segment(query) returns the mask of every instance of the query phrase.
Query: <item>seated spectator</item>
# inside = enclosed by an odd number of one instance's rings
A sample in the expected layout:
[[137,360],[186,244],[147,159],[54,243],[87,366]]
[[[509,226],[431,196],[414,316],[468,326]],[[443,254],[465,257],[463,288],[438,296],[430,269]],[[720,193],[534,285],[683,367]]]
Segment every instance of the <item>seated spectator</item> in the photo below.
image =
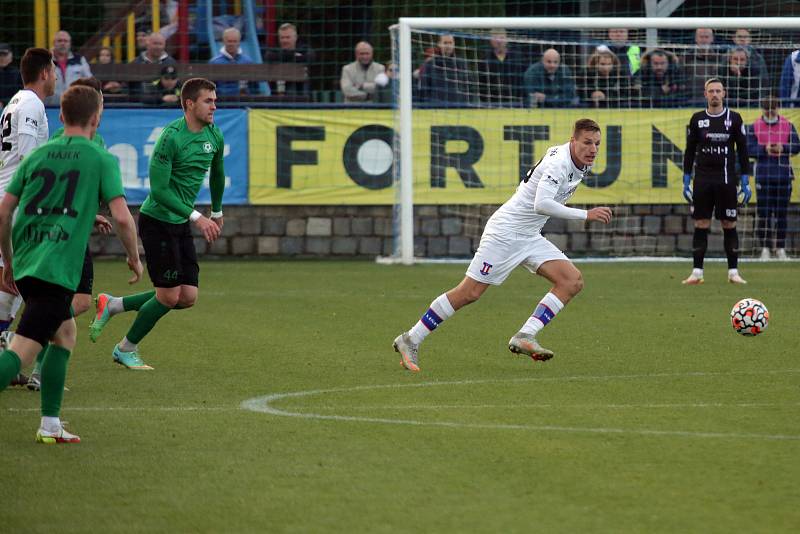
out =
[[395,63],[388,63],[385,68],[385,84],[381,76],[376,76],[376,83],[377,87],[375,97],[375,102],[380,103],[393,103],[395,98],[395,93],[399,90],[397,86],[398,68]]
[[560,55],[555,49],[551,48],[544,52],[540,61],[530,66],[524,74],[524,91],[527,96],[529,107],[572,107],[579,103],[574,79],[569,67],[561,63]]
[[45,105],[59,105],[61,95],[65,92],[72,82],[80,78],[93,77],[89,64],[84,56],[75,54],[71,50],[71,37],[69,33],[65,31],[59,31],[54,34],[53,49],[53,61],[56,66],[56,84],[55,91],[53,95],[45,99]]
[[762,97],[762,86],[760,78],[751,70],[746,49],[737,47],[733,49],[727,54],[728,62],[726,73],[723,79],[726,92],[726,99],[729,107],[757,107]]
[[502,29],[491,30],[490,47],[485,53],[480,69],[480,97],[482,102],[492,105],[507,106],[522,105],[522,78],[527,66],[518,50],[508,46],[506,30]]
[[[241,39],[241,32],[236,28],[228,28],[223,32],[222,39],[224,45],[219,54],[209,61],[210,64],[231,65],[237,64],[241,65],[254,63],[252,59],[242,51],[240,47]],[[218,96],[225,96],[254,95],[259,93],[258,82],[252,82],[248,83],[244,81],[226,80],[228,81],[216,81],[216,92]],[[270,92],[267,88],[267,96]]]
[[[315,52],[310,48],[298,45],[298,35],[295,25],[290,23],[284,23],[278,29],[279,48],[266,50],[265,57],[267,63],[294,63],[306,65],[307,69],[312,66],[315,60]],[[310,94],[310,81],[300,82],[278,80],[270,83],[272,95],[293,94]]]
[[773,242],[770,222],[774,219],[775,237],[774,247],[777,259],[787,259],[785,248],[787,225],[787,217],[794,177],[790,157],[800,153],[800,140],[795,126],[779,113],[779,99],[769,96],[762,101],[762,115],[748,130],[748,154],[756,160],[755,166],[756,194],[758,218],[757,231],[762,259],[769,259]]
[[476,103],[476,88],[473,82],[471,72],[465,60],[458,58],[455,54],[455,41],[452,34],[444,34],[439,36],[437,44],[437,53],[428,61],[424,65],[420,73],[420,97],[427,102],[441,104],[463,104]]
[[173,107],[179,105],[180,101],[180,88],[177,71],[175,65],[166,65],[161,69],[161,74],[159,79],[146,85],[142,98],[143,103],[156,106]]
[[[146,42],[146,49],[131,62],[135,64],[151,64],[172,65],[176,64],[176,60],[169,55],[165,50],[166,42],[162,35],[154,32],[148,35]],[[141,83],[132,83],[129,85],[131,96],[137,96],[142,94],[146,91],[148,83],[145,82]]]
[[631,76],[636,74],[640,68],[642,52],[640,46],[629,43],[629,31],[625,28],[610,28],[608,31],[608,43],[597,48],[600,52],[604,47],[616,55],[620,63],[620,70]]
[[634,85],[640,92],[643,106],[660,108],[667,107],[673,107],[683,104],[684,92],[683,78],[677,58],[674,54],[661,49],[655,49],[643,55],[641,67],[634,81]]
[[762,87],[766,89],[771,86],[771,82],[769,78],[769,72],[764,57],[757,49],[752,46],[752,38],[749,29],[740,28],[736,30],[732,38],[735,47],[745,48],[749,58],[749,63],[753,72],[757,74],[760,78]]
[[617,56],[610,51],[597,51],[589,57],[582,85],[580,89],[582,100],[590,107],[598,108],[621,107],[631,107],[631,87],[627,72],[622,72],[620,62]]
[[0,43],[0,111],[17,92],[24,87],[19,69],[13,63],[13,52],[9,44],[5,43]]
[[698,28],[695,33],[695,47],[687,51],[682,58],[681,62],[685,77],[686,90],[688,98],[695,103],[706,103],[704,95],[705,83],[709,78],[721,77],[721,72],[725,69],[723,57],[715,43],[714,31],[709,28]]
[[785,59],[782,69],[779,85],[779,95],[782,101],[783,107],[799,107],[800,101],[800,50],[795,50]]
[[[109,47],[101,47],[98,53],[97,59],[97,63],[102,64],[114,64],[113,50]],[[111,93],[116,94],[122,92],[124,87],[121,82],[113,81],[105,81],[102,86],[102,91],[105,93]]]
[[380,74],[384,74],[386,68],[381,64],[373,61],[373,48],[368,42],[362,41],[357,44],[355,48],[356,61],[343,66],[340,81],[340,86],[345,102],[358,102],[373,101],[377,90],[376,77]]

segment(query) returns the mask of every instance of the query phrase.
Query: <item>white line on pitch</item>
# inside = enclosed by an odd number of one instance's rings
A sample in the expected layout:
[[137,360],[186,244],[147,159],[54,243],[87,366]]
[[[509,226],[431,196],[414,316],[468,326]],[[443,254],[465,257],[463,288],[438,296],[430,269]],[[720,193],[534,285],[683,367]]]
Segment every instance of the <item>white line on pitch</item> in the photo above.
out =
[[676,408],[747,408],[770,407],[800,407],[800,403],[691,403],[669,404],[540,404],[454,404],[450,405],[444,404],[437,404],[421,405],[417,404],[389,405],[356,405],[333,407],[325,406],[315,407],[315,409],[341,409],[361,411],[376,410],[396,410],[419,409],[427,410],[448,409],[534,409],[541,408],[564,409],[656,409],[663,408],[667,409]]
[[479,385],[484,384],[518,382],[571,381],[590,380],[627,380],[632,379],[705,377],[739,375],[777,374],[798,373],[800,369],[774,370],[719,372],[664,373],[631,375],[604,375],[596,376],[582,375],[559,377],[532,377],[512,379],[495,379],[452,381],[357,386],[349,388],[338,388],[300,391],[267,395],[246,400],[240,404],[242,409],[284,417],[338,421],[377,423],[383,424],[484,429],[550,431],[578,433],[627,434],[637,435],[706,438],[782,440],[800,441],[800,435],[714,432],[703,432],[676,430],[632,429],[596,427],[576,427],[545,425],[503,424],[488,424],[436,421],[429,422],[415,420],[333,415],[303,412],[292,412],[273,407],[272,403],[285,399],[340,393],[385,389],[416,388],[442,386]]
[[[235,406],[225,407],[201,406],[156,406],[148,407],[144,406],[136,407],[115,407],[111,406],[107,407],[71,406],[67,406],[62,410],[67,413],[75,411],[88,412],[110,412],[114,411],[125,412],[212,412],[235,411],[241,409]],[[32,408],[18,408],[10,407],[5,410],[11,412],[36,412],[40,411],[40,407]]]

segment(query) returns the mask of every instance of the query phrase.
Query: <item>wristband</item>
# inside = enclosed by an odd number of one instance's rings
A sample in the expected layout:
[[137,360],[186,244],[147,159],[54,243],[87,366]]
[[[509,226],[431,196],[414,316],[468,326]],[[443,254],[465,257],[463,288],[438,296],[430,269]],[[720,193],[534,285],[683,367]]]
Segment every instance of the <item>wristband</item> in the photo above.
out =
[[190,221],[193,222],[197,221],[202,215],[199,211],[195,210],[193,210],[190,215],[189,218]]
[[223,217],[223,211],[219,210],[221,211],[212,211],[210,217],[210,218],[214,219]]

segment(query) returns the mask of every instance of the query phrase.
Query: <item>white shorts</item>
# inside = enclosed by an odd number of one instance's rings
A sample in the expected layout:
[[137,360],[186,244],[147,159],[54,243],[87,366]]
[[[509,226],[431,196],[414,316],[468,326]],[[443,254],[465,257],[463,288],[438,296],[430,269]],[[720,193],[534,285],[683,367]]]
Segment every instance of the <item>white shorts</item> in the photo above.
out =
[[517,234],[510,236],[502,236],[495,234],[483,234],[479,246],[466,272],[467,276],[479,282],[495,285],[501,285],[517,266],[522,265],[532,273],[536,272],[543,263],[553,260],[570,260],[565,254],[543,236],[524,236]]

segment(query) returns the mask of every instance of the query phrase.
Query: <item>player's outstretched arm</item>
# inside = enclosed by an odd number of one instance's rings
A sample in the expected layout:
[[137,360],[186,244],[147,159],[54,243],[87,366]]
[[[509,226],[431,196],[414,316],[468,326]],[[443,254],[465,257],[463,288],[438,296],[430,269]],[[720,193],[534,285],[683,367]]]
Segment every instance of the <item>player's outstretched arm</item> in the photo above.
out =
[[612,216],[612,210],[608,207],[600,207],[592,208],[587,211],[586,221],[596,221],[601,223],[606,224],[610,223]]
[[130,284],[137,282],[141,278],[143,270],[138,251],[138,241],[135,223],[128,208],[124,197],[117,197],[108,202],[112,217],[116,223],[118,230],[117,234],[126,251],[128,267],[133,272],[133,276],[128,280]]

